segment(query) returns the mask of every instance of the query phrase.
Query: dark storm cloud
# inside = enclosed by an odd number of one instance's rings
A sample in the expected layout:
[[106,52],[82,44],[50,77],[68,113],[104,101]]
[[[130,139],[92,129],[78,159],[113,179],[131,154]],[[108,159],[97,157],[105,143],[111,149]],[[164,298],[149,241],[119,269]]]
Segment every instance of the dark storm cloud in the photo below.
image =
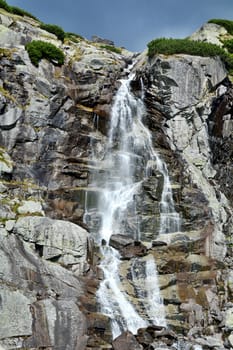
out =
[[37,16],[39,19],[47,23],[57,24],[63,27],[65,31],[71,31],[82,35],[88,39],[90,39],[92,35],[96,35],[113,40],[117,46],[123,46],[132,51],[141,51],[145,49],[147,43],[154,38],[163,36],[170,37],[184,37],[189,35],[196,30],[204,23],[212,18],[225,18],[233,20],[233,0],[197,0],[193,1],[183,0],[110,0],[42,0],[38,1],[34,0],[8,0],[9,4],[23,8]]

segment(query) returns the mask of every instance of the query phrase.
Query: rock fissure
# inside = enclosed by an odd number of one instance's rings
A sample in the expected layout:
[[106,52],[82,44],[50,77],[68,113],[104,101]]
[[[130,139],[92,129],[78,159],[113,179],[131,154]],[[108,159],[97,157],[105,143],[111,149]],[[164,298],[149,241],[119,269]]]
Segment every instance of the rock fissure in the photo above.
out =
[[[0,345],[5,349],[65,349],[69,350],[182,348],[187,350],[212,348],[216,350],[230,349],[233,343],[232,308],[233,282],[232,267],[233,241],[232,202],[232,137],[233,89],[221,59],[183,55],[159,56],[148,59],[145,53],[135,55],[123,49],[119,55],[103,49],[100,44],[80,40],[63,44],[52,34],[40,29],[34,21],[4,13],[0,13],[1,23],[0,44],[3,49],[0,59],[0,174],[0,280]],[[119,80],[127,76],[126,68],[131,64],[133,59],[135,63],[132,69],[136,74],[131,83],[132,94],[140,99],[143,80],[145,112],[143,118],[152,135],[152,144],[167,166],[171,182],[175,207],[182,219],[181,231],[168,234],[159,234],[160,216],[160,201],[164,180],[154,164],[150,164],[150,177],[144,181],[135,198],[135,207],[128,207],[126,226],[130,235],[115,234],[111,236],[110,245],[121,253],[119,273],[121,286],[135,307],[142,310],[140,316],[146,319],[151,316],[142,303],[148,303],[148,295],[155,280],[147,280],[147,293],[143,284],[145,271],[152,259],[156,263],[161,294],[165,310],[167,328],[153,325],[138,330],[136,335],[126,331],[113,341],[108,317],[100,312],[95,295],[104,276],[99,266],[102,257],[91,236],[88,216],[84,219],[87,204],[92,210],[92,225],[100,228],[101,218],[95,213],[101,189],[91,185],[93,169],[107,172],[105,161],[106,141],[110,124],[111,107],[120,84]],[[57,67],[43,59],[37,69],[31,63],[23,45],[33,39],[51,41],[66,52],[65,65]],[[145,154],[138,154],[137,178],[141,177],[139,164],[144,162]],[[131,239],[137,230],[141,233],[142,240]],[[93,152],[99,155],[100,161],[92,161]],[[214,24],[214,34],[219,30]],[[132,263],[136,269],[133,274]]]

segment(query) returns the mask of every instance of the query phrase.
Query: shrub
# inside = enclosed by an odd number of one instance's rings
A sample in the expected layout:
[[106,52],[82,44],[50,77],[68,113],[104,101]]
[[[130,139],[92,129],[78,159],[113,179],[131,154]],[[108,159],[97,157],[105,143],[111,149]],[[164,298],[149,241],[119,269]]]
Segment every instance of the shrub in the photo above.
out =
[[209,23],[214,23],[219,25],[225,28],[229,34],[233,35],[233,21],[224,19],[212,19],[207,22]]
[[218,56],[222,59],[226,66],[228,70],[233,70],[233,64],[232,55],[228,54],[224,49],[214,44],[186,39],[175,39],[159,38],[152,41],[148,43],[148,57],[152,57],[157,54],[163,54],[167,55],[178,54],[186,54],[198,56],[211,57]]
[[70,32],[66,32],[65,35],[65,39],[69,39],[75,42],[79,42],[80,40],[84,40],[84,39],[81,35],[74,33]]
[[228,39],[230,40],[224,40],[224,42],[223,42],[225,49],[226,47],[229,53],[233,53],[233,39]]
[[38,20],[37,18],[28,12],[18,7],[13,6],[9,6],[5,0],[0,0],[0,8],[2,8],[11,13],[22,16],[27,16],[32,18],[36,20]]
[[174,39],[160,38],[151,41],[148,45],[148,52],[149,58],[156,54],[166,54],[168,55],[173,54],[177,54],[181,53],[199,56],[221,56],[226,52],[221,48],[214,44],[186,39]]
[[41,41],[39,40],[34,40],[26,45],[26,49],[29,55],[31,62],[36,66],[38,66],[40,60],[44,58],[49,60],[49,61],[58,65],[62,65],[64,63],[64,59],[65,57],[63,52],[58,48],[54,45],[50,43]]
[[11,12],[14,14],[21,16],[26,16],[32,18],[36,20],[38,20],[37,18],[28,12],[20,8],[13,6],[11,6]]
[[229,71],[230,74],[233,75],[233,54],[227,54],[225,60],[226,67]]
[[62,41],[63,42],[65,37],[65,33],[63,29],[59,26],[51,24],[45,24],[43,22],[40,26],[42,30],[43,29],[47,31],[56,35],[58,39]]
[[9,12],[11,12],[11,7],[7,4],[5,0],[0,0],[0,8],[2,8]]
[[106,50],[116,53],[121,54],[121,50],[122,52],[121,48],[118,48],[114,46],[110,45],[101,45],[100,47],[104,49],[108,49]]

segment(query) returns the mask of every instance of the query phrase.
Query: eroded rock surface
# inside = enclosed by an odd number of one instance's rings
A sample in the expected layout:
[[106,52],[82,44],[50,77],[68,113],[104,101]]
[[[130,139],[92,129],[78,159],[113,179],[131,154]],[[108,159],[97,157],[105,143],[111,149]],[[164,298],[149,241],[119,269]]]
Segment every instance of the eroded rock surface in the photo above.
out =
[[[159,236],[159,208],[163,179],[159,171],[154,170],[149,179],[143,182],[142,187],[135,200],[143,243],[129,237],[111,236],[111,245],[121,252],[120,276],[135,307],[140,304],[141,274],[148,259],[152,259],[157,267],[159,284],[164,304],[168,330],[158,325],[139,330],[137,336],[126,332],[112,342],[109,318],[99,312],[95,294],[104,273],[97,267],[101,258],[83,221],[87,197],[95,211],[99,188],[88,188],[92,169],[101,167],[91,156],[93,150],[104,158],[105,147],[112,101],[119,84],[118,79],[126,76],[124,69],[136,56],[123,49],[120,55],[104,49],[103,45],[82,40],[61,42],[53,35],[42,30],[34,20],[0,12],[0,44],[2,48],[0,58],[0,231],[0,347],[7,349],[125,349],[195,349],[230,349],[233,343],[232,308],[233,283],[232,266],[232,173],[232,87],[222,62],[217,58],[205,58],[182,55],[166,57],[161,55],[149,60],[145,53],[139,56],[134,67],[136,75],[131,87],[138,97],[141,93],[141,77],[144,83],[145,122],[151,131],[153,146],[167,165],[171,180],[175,206],[182,219],[181,231]],[[60,68],[45,60],[41,61],[37,69],[31,64],[24,45],[34,38],[51,42],[64,51],[66,56],[65,64]],[[137,290],[132,287],[130,267],[134,263],[138,265]],[[137,221],[131,216],[128,225],[130,234],[135,232]],[[215,26],[212,41],[224,33],[222,29]],[[93,224],[100,228],[100,218],[96,216]]]

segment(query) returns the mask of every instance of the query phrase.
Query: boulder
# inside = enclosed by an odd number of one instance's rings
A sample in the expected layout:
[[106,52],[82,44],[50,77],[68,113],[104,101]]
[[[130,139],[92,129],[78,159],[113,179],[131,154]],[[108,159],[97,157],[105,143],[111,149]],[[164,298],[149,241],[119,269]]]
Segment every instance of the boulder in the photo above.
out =
[[22,201],[18,208],[17,207],[17,212],[20,214],[30,214],[44,215],[44,212],[43,212],[41,203],[37,201],[29,200],[27,201]]
[[120,252],[122,260],[123,259],[128,259],[139,256],[143,256],[147,253],[147,249],[145,245],[143,245],[140,241],[136,241],[133,239],[131,237],[119,234],[113,234],[115,235],[111,235],[110,239],[109,244]]
[[112,247],[119,250],[129,245],[133,245],[134,243],[134,239],[129,236],[121,234],[114,234],[112,235],[111,235],[109,243]]

